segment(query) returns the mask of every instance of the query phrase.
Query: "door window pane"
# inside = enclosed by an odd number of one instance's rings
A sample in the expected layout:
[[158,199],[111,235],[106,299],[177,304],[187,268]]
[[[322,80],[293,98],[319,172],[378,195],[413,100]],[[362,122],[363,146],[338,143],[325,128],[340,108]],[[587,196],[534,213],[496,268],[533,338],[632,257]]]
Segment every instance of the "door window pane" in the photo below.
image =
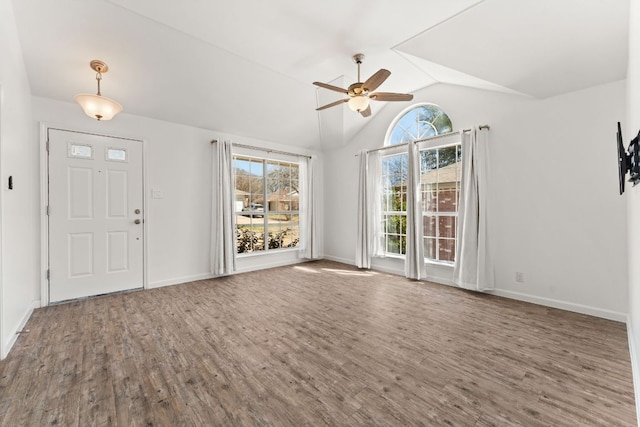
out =
[[106,155],[107,160],[114,161],[123,161],[121,162],[127,161],[127,154],[126,150],[122,149],[107,148],[107,153],[107,157]]
[[68,153],[69,157],[88,159],[93,158],[93,150],[92,146],[88,145],[74,144],[69,144]]

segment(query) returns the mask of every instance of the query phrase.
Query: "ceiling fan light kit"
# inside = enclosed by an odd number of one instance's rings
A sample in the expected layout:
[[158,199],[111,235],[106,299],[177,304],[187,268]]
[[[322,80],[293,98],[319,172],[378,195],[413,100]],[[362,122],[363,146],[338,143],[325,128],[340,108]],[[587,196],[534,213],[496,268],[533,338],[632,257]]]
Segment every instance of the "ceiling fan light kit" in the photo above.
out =
[[348,105],[352,111],[360,112],[366,109],[369,105],[369,98],[363,95],[352,96],[348,101]]
[[90,63],[90,68],[96,71],[97,89],[97,94],[77,94],[74,98],[82,108],[86,115],[99,121],[104,120],[110,120],[124,108],[116,101],[101,95],[101,89],[100,85],[103,73],[106,73],[109,69],[105,62],[98,60],[92,60]]
[[357,64],[358,70],[358,81],[352,84],[346,89],[320,82],[314,82],[313,84],[320,87],[345,94],[349,96],[349,98],[339,100],[317,108],[316,111],[320,111],[344,103],[348,103],[350,109],[359,113],[364,117],[371,116],[370,100],[381,101],[409,101],[413,99],[413,95],[409,94],[405,94],[378,92],[372,92],[376,89],[388,78],[391,73],[385,69],[381,69],[364,82],[360,82],[360,66],[364,58],[364,54],[357,54],[353,56],[353,61]]

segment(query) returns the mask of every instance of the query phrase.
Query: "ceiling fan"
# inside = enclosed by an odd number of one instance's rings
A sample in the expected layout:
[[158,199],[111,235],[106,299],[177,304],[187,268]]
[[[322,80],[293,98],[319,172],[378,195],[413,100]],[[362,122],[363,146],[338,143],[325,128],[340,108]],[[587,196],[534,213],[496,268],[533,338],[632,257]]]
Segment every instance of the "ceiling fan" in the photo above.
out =
[[349,97],[323,106],[316,109],[317,112],[347,102],[351,110],[358,112],[364,117],[371,116],[370,100],[381,101],[409,101],[413,99],[413,94],[405,94],[382,92],[372,92],[376,89],[390,76],[391,72],[385,69],[381,69],[374,74],[368,79],[364,83],[360,82],[360,66],[364,58],[364,54],[354,54],[353,61],[357,64],[358,70],[358,82],[352,84],[346,89],[331,85],[319,82],[313,82],[314,85],[327,89],[349,95]]

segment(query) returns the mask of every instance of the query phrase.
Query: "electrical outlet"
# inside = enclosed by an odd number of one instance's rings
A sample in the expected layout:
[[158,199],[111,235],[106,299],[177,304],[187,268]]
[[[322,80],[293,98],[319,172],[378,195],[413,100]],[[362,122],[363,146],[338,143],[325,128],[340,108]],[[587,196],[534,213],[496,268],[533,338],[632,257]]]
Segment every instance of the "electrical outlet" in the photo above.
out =
[[516,272],[515,275],[516,282],[520,283],[524,283],[524,273],[520,272]]

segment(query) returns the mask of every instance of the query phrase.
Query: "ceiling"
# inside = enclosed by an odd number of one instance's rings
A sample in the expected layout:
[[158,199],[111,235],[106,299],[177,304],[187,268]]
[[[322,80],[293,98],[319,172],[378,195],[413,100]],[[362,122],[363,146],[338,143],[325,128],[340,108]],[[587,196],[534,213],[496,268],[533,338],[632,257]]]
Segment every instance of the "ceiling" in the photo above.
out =
[[[345,87],[357,80],[357,70],[351,55],[361,52],[366,55],[361,69],[363,80],[382,67],[393,72],[380,91],[410,93],[439,82],[516,93],[539,99],[625,78],[626,73],[629,0],[339,0],[310,1],[208,0],[161,1],[148,0],[12,0],[27,71],[33,95],[71,102],[75,93],[95,91],[94,73],[88,66],[91,59],[101,59],[111,67],[102,84],[102,94],[123,103],[124,112],[234,134],[306,148],[326,149],[344,144],[370,121],[340,105],[317,113],[315,108],[340,98],[340,94],[312,86],[314,80]],[[373,116],[388,104],[374,102]]]

